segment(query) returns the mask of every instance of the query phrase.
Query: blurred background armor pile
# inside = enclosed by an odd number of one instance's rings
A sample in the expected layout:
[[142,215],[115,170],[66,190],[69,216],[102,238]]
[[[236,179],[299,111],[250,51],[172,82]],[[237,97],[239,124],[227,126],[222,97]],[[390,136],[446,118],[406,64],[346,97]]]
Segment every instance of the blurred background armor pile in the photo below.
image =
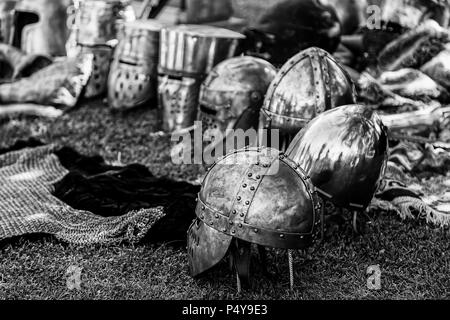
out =
[[216,64],[239,53],[241,41],[245,38],[242,34],[225,29],[210,26],[194,25],[179,25],[162,29],[160,43],[159,81],[158,92],[158,99],[160,111],[162,113],[163,129],[168,132],[178,130],[192,126],[197,117],[198,101],[201,83]]

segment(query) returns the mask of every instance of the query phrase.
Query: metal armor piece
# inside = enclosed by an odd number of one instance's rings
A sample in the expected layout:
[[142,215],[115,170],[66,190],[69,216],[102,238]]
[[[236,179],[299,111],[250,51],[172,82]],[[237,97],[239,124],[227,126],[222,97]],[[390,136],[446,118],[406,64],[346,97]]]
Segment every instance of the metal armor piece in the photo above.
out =
[[346,105],[327,111],[313,120],[303,129],[299,132],[285,153],[302,167],[311,178],[312,182],[320,194],[331,201],[337,206],[360,210],[365,209],[371,200],[387,164],[388,148],[387,130],[378,115],[370,108],[360,105]]
[[265,148],[246,148],[229,153],[210,168],[203,181],[196,209],[197,219],[188,231],[188,250],[191,274],[195,276],[209,269],[219,262],[226,254],[233,238],[260,245],[278,248],[291,249],[307,248],[311,244],[316,230],[315,226],[319,223],[319,203],[312,185],[301,168],[291,160],[275,149]]
[[155,20],[137,20],[139,21],[129,22],[124,25],[123,33],[116,49],[114,61],[111,67],[108,83],[108,102],[111,107],[117,109],[127,109],[144,104],[157,96],[158,67],[160,30],[165,25]]
[[227,129],[232,129],[238,118],[242,115],[245,110],[250,108],[256,110],[255,114],[258,114],[263,102],[265,95],[270,84],[276,75],[276,69],[268,62],[258,58],[247,56],[241,56],[228,59],[218,64],[209,74],[201,86],[199,102],[200,106],[200,113],[199,117],[202,122],[202,128],[204,132],[208,131],[220,131],[223,135]]
[[11,39],[14,17],[14,8],[17,2],[16,0],[5,0],[0,3],[0,43],[11,43]]
[[320,113],[338,106],[355,103],[355,90],[354,85],[350,77],[340,64],[335,61],[327,52],[319,48],[313,47],[300,52],[283,65],[268,90],[261,113],[262,126],[267,127],[269,123],[271,129],[279,129],[281,133],[295,134]]
[[[87,98],[91,98],[99,96],[106,92],[108,76],[110,68],[113,52],[113,48],[109,46],[105,45],[88,46],[79,44],[76,48],[76,55],[84,55],[93,54],[93,68],[91,76],[86,86],[84,97]],[[70,56],[68,57],[72,57],[73,51]]]
[[161,29],[160,50],[160,57],[159,72],[167,74],[197,77],[198,76],[203,76],[210,72],[216,64],[239,53],[239,46],[241,41],[245,38],[242,34],[226,29],[203,25],[178,25]]
[[53,56],[63,56],[66,54],[65,45],[69,32],[66,22],[67,18],[67,10],[70,4],[69,0],[56,1],[52,0],[19,0],[16,5],[14,10],[13,33],[9,43],[21,49],[27,53],[42,54]]
[[124,22],[135,20],[134,12],[129,0],[78,0],[75,4],[76,9],[73,28],[75,43],[86,45],[106,45],[109,41],[117,39],[118,34]]
[[163,126],[163,130],[167,132],[176,131],[193,125],[197,117],[198,101],[198,96],[202,80],[188,77],[175,77],[168,75],[160,75],[158,78],[158,100],[160,111],[162,112]]

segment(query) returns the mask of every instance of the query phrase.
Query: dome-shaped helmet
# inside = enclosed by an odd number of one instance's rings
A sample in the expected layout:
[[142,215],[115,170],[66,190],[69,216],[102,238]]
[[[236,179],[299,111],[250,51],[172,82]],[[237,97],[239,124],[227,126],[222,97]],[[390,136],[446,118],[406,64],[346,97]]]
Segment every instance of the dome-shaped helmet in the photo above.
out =
[[371,200],[387,164],[388,148],[387,130],[380,118],[374,111],[367,107],[355,104],[343,106],[327,111],[313,120],[303,129],[299,132],[291,143],[286,154],[303,168],[310,177],[318,192],[337,206],[357,210],[365,209]]
[[260,128],[278,129],[281,136],[285,136],[284,144],[289,143],[297,132],[320,113],[338,106],[355,103],[356,96],[354,85],[347,72],[324,50],[314,47],[305,50],[292,57],[280,70],[269,88],[261,111],[260,122]]
[[279,151],[263,147],[241,149],[230,153],[216,162],[205,176],[199,196],[196,211],[197,218],[188,230],[188,250],[191,275],[196,276],[211,268],[225,257],[234,239],[269,247],[292,249],[306,248],[311,244],[316,231],[316,227],[320,222],[320,203],[312,185],[301,168]]
[[202,84],[199,99],[200,109],[199,118],[202,122],[202,128],[205,133],[214,135],[217,130],[223,135],[227,129],[232,129],[238,119],[246,110],[254,115],[247,120],[254,122],[255,129],[258,124],[259,111],[264,100],[264,97],[270,84],[276,75],[276,69],[268,62],[258,58],[247,56],[241,56],[228,59],[218,64],[209,74]]

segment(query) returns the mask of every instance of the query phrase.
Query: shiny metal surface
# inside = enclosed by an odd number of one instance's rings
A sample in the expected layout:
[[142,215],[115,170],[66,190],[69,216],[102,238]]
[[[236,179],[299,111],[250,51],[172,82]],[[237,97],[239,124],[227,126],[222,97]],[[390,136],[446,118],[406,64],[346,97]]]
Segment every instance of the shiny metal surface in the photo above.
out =
[[198,103],[198,96],[201,84],[201,80],[195,78],[185,77],[174,77],[167,75],[159,75],[158,80],[158,106],[162,116],[163,130],[166,132],[171,132],[192,126],[197,117]]
[[11,37],[12,33],[11,31],[13,27],[14,19],[14,9],[17,2],[16,0],[5,0],[0,3],[0,43],[11,43]]
[[70,4],[69,0],[56,1],[52,0],[19,0],[14,9],[13,34],[9,42],[11,44],[30,54],[41,54],[53,56],[63,56],[66,54],[65,45],[69,32],[66,22],[67,16],[67,10]]
[[346,105],[327,111],[313,120],[303,129],[298,133],[285,153],[302,167],[311,178],[312,182],[322,196],[330,200],[337,206],[360,210],[366,208],[373,196],[380,178],[383,174],[387,164],[388,148],[387,130],[376,113],[368,107],[361,105]]
[[[201,86],[199,102],[200,108],[199,118],[202,122],[203,132],[219,130],[223,135],[227,129],[232,129],[238,119],[246,109],[251,108],[259,112],[269,85],[276,76],[276,69],[268,62],[258,58],[247,56],[241,56],[228,59],[218,64],[209,74]],[[255,112],[256,117],[259,114]]]
[[190,274],[194,277],[211,268],[222,260],[226,255],[231,243],[232,237],[222,233],[206,225],[204,222],[197,218],[193,222],[188,231],[188,240],[187,242]]
[[166,74],[192,76],[202,76],[210,72],[216,64],[228,58],[230,58],[240,53],[239,48],[241,41],[245,38],[242,34],[226,29],[203,25],[178,25],[176,26],[168,27],[161,30],[160,49],[160,72]]
[[117,109],[127,109],[142,105],[146,103],[150,100],[157,97],[159,46],[160,31],[165,25],[155,20],[139,20],[137,21],[125,23],[115,53],[108,80],[108,102],[111,107]]
[[79,44],[76,48],[77,49],[68,56],[72,58],[72,54],[79,55],[86,55],[93,54],[93,68],[92,73],[86,86],[84,97],[87,98],[91,98],[103,95],[106,92],[108,76],[113,55],[114,51],[112,47],[104,45],[88,46]]
[[317,115],[325,111],[341,105],[355,103],[355,91],[354,84],[345,70],[325,50],[313,47],[300,52],[289,60],[280,70],[268,89],[262,109],[262,114],[269,117],[270,128],[279,129],[281,133],[295,134]]
[[110,41],[116,39],[121,28],[124,22],[135,20],[134,12],[129,1],[123,0],[78,0],[76,3],[76,10],[74,19],[74,23],[72,31],[74,35],[75,43],[86,45],[106,45]]
[[[300,167],[277,150],[268,148],[245,148],[230,153],[215,163],[210,169],[204,178],[198,200],[196,211],[197,218],[205,225],[201,227],[212,229],[223,236],[215,239],[211,236],[206,240],[201,239],[195,242],[198,247],[194,250],[190,249],[190,254],[199,256],[191,260],[199,266],[192,269],[203,271],[215,264],[218,259],[208,264],[211,255],[207,253],[208,248],[197,248],[205,245],[222,248],[229,245],[229,237],[234,237],[248,242],[270,247],[283,248],[305,248],[311,245],[316,227],[320,223],[318,214],[320,207],[314,188]],[[219,255],[214,257],[219,258],[225,250],[221,248]],[[203,231],[203,236],[209,237],[207,233]]]

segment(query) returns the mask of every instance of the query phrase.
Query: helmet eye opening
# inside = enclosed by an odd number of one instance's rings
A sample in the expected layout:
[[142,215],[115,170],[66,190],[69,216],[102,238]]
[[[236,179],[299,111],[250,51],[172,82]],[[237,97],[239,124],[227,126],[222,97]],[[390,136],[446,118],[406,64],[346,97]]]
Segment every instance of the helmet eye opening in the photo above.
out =
[[21,47],[22,35],[23,30],[27,25],[32,24],[38,23],[40,19],[38,14],[31,12],[16,12],[15,15],[14,19],[15,23],[14,22],[15,27],[13,40],[12,45],[18,48],[20,48]]

